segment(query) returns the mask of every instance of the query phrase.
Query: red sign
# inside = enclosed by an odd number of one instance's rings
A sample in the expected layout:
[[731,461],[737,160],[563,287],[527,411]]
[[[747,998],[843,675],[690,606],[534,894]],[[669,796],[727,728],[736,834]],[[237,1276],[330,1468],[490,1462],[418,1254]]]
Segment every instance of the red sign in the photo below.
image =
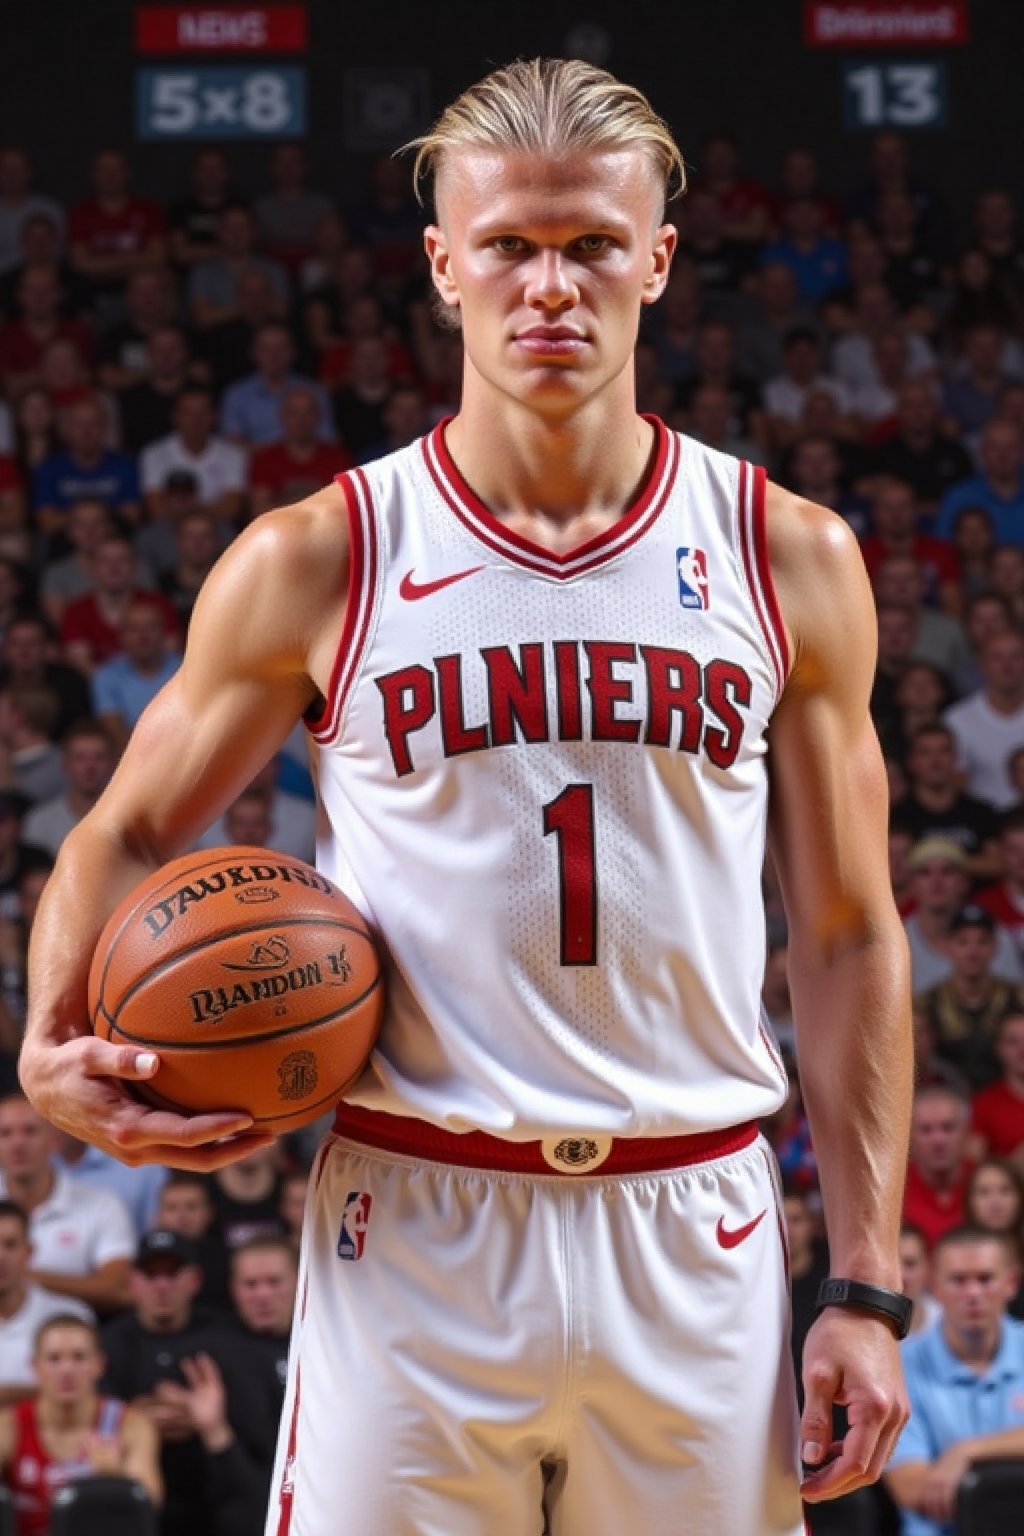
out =
[[804,0],[804,41],[810,47],[917,49],[965,44],[969,36],[967,0]]
[[135,14],[135,41],[137,52],[165,54],[237,54],[302,52],[307,47],[307,11],[303,5],[233,5],[220,7],[160,6],[140,7]]

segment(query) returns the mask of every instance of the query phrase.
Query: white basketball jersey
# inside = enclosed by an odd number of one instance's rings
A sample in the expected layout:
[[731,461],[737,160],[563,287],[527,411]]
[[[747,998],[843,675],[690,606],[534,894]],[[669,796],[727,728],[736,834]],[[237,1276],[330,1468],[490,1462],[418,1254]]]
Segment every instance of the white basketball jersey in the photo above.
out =
[[569,1130],[648,1136],[713,1130],[770,1114],[784,1098],[785,1079],[759,1003],[766,937],[760,879],[766,828],[765,728],[784,681],[788,654],[765,551],[765,473],[655,424],[657,452],[640,495],[611,528],[568,553],[554,554],[504,527],[476,498],[446,451],[443,426],[409,448],[340,478],[348,503],[352,545],[349,600],[328,700],[309,728],[321,809],[318,862],[379,928],[390,953],[388,1008],[377,1050],[350,1101],[445,1126],[527,1140]]

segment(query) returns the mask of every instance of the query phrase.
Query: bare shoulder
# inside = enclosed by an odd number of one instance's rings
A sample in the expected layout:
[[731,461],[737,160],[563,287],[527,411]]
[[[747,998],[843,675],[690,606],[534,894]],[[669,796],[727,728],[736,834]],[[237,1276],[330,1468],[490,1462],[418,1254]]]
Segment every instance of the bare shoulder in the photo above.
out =
[[766,504],[767,539],[772,576],[790,646],[794,676],[813,658],[844,658],[856,668],[861,658],[873,669],[875,645],[875,618],[873,601],[859,545],[848,525],[832,511],[769,483]]
[[269,568],[281,576],[294,575],[312,579],[315,584],[335,582],[347,569],[349,541],[345,496],[340,487],[332,484],[297,502],[262,514],[246,527],[230,547],[220,565]]

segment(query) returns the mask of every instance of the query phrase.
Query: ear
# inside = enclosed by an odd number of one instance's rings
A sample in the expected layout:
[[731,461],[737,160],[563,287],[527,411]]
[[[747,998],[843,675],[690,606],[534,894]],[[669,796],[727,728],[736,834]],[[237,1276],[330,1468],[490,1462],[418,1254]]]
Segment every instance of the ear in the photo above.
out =
[[674,225],[662,224],[655,233],[649,271],[645,281],[642,297],[642,304],[652,304],[661,296],[667,283],[673,257],[678,241],[678,231]]
[[437,225],[429,225],[424,232],[424,246],[429,262],[432,280],[439,295],[445,304],[456,307],[460,304],[457,286],[451,267],[450,255],[443,230]]

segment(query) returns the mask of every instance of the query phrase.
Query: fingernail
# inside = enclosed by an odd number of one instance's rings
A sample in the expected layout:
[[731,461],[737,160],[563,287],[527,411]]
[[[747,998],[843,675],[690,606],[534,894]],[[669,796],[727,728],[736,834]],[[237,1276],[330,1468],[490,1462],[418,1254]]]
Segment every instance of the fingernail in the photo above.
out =
[[152,1052],[141,1052],[136,1055],[135,1062],[136,1070],[147,1073],[152,1071],[158,1066],[158,1059],[156,1054]]
[[822,1451],[820,1444],[813,1442],[805,1442],[802,1447],[801,1452],[802,1459],[806,1462],[815,1462],[821,1459]]

